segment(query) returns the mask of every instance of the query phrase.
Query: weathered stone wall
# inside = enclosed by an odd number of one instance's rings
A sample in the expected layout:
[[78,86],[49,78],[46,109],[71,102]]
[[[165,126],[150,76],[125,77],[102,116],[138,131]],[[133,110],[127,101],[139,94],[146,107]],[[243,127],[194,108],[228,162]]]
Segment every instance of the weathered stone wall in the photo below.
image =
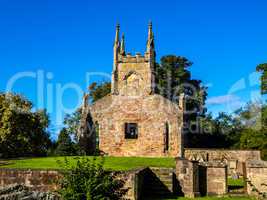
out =
[[228,192],[227,179],[227,165],[221,162],[206,162],[201,164],[201,166],[205,168],[203,169],[206,170],[205,175],[206,173],[206,177],[202,177],[202,178],[207,180],[205,180],[206,184],[206,194],[209,195],[213,195],[220,196],[224,195]]
[[185,158],[196,161],[203,162],[214,161],[218,161],[225,162],[228,166],[228,171],[229,175],[236,173],[242,175],[244,174],[244,163],[248,160],[261,160],[261,158],[260,151],[254,150],[233,150],[213,149],[189,149],[185,148]]
[[34,191],[31,189],[23,185],[15,184],[13,185],[9,185],[2,187],[0,187],[0,200],[42,200],[60,200],[60,196],[56,193],[52,192],[46,192]]
[[246,171],[247,189],[247,193],[250,195],[254,195],[267,198],[267,161],[251,160],[247,162],[246,163]]
[[[170,156],[174,157],[182,155],[182,135],[183,117],[181,109],[174,103],[159,95],[153,95],[137,97],[133,97],[113,95],[109,95],[99,100],[92,106],[90,110],[94,120],[99,124],[99,149],[110,156],[140,156],[157,157]],[[138,139],[125,139],[125,123],[138,123]],[[164,134],[166,130],[166,122],[169,126],[169,147],[168,151],[165,151],[165,141]]]
[[[33,191],[44,192],[51,192],[56,191],[59,187],[57,183],[61,176],[60,172],[55,170],[34,170],[12,169],[0,169],[0,188],[9,186],[14,185],[22,185],[28,188]],[[124,189],[128,191],[124,197],[130,200],[136,200],[140,199],[142,191],[142,187],[143,179],[144,174],[142,173],[143,169],[134,170],[122,172],[118,172],[118,178],[124,182]]]
[[182,158],[176,158],[176,176],[177,178],[183,194],[184,194],[185,197],[189,197],[192,198],[200,195],[199,190],[199,175],[198,162],[192,161],[187,160]]
[[245,162],[248,160],[261,160],[261,158],[260,151],[256,150],[234,150],[214,149],[201,149],[185,148],[185,158],[190,159],[188,160],[207,161],[213,161],[217,160],[218,161],[233,160],[237,160],[241,162]]
[[[139,169],[137,170],[131,170],[127,171],[119,172],[119,175],[117,177],[118,179],[123,181],[124,182],[124,186],[123,189],[125,189],[127,191],[125,195],[125,198],[128,200],[137,200],[141,198],[143,183],[144,173],[145,169]],[[116,173],[118,173],[117,171]]]
[[58,171],[52,170],[33,170],[13,169],[0,169],[0,187],[3,187],[8,185],[17,184],[23,185],[37,191],[53,191],[59,188],[56,183],[56,182],[60,177],[60,175]]
[[128,55],[124,57],[123,57],[121,61],[119,62],[117,67],[118,73],[117,83],[118,87],[118,91],[119,95],[130,96],[140,96],[147,95],[151,94],[151,92],[153,81],[153,74],[154,66],[152,62],[150,62],[143,57],[141,56],[132,56]]
[[176,175],[179,184],[185,197],[196,197],[202,195],[202,196],[211,195],[222,196],[228,192],[227,183],[227,165],[221,162],[205,162],[199,163],[196,161],[190,161],[186,159],[180,158],[176,158]]

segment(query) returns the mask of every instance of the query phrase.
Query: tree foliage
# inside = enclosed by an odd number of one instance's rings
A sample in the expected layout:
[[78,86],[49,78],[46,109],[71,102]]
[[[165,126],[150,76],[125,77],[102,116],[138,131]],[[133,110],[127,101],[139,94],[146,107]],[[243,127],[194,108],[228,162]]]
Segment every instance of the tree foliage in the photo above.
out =
[[156,64],[156,92],[161,95],[167,98],[176,103],[178,103],[180,94],[185,93],[185,105],[184,118],[186,122],[187,120],[186,126],[184,129],[188,135],[192,136],[193,132],[199,132],[200,122],[202,122],[206,112],[205,103],[207,95],[207,88],[202,85],[202,80],[191,79],[191,73],[188,68],[194,64],[186,58],[181,56],[169,55],[162,57],[159,64]]
[[1,156],[6,157],[31,156],[36,156],[45,155],[49,146],[51,143],[47,129],[49,122],[48,113],[47,115],[46,110],[39,110],[35,112],[32,111],[32,103],[20,95],[16,94],[8,93],[1,93],[0,96],[0,148]]
[[199,130],[193,133],[189,132],[186,138],[186,143],[187,147],[194,148],[238,148],[239,146],[240,132],[243,127],[240,121],[235,117],[226,113],[222,112],[215,118],[212,117],[211,113],[199,118],[200,122],[199,123]]
[[60,183],[61,187],[59,192],[64,200],[106,200],[104,199],[116,200],[121,199],[125,192],[122,188],[123,186],[123,182],[117,179],[116,179],[115,175],[110,172],[104,170],[103,167],[104,160],[98,163],[95,159],[92,161],[85,157],[78,159],[76,165],[71,165],[66,159],[63,166],[64,168],[63,174],[63,178]]
[[263,94],[267,94],[267,63],[263,63],[265,64],[259,64],[256,68],[257,71],[262,73],[261,76],[261,93]]
[[63,128],[60,132],[58,137],[56,151],[56,155],[61,156],[66,156],[73,155],[75,154],[74,149],[74,144],[71,139],[70,135],[68,133],[66,128]]
[[88,88],[90,92],[89,94],[91,98],[92,103],[107,95],[111,93],[111,83],[109,82],[105,82],[99,83],[93,82]]
[[74,139],[77,143],[77,133],[79,125],[79,123],[81,119],[81,112],[82,112],[80,108],[78,109],[74,112],[71,114],[66,114],[65,118],[64,119],[64,123],[66,132],[71,136],[73,136]]
[[254,102],[256,103],[249,103],[245,109],[241,111],[240,116],[241,120],[243,121],[244,127],[240,134],[241,135],[239,145],[240,148],[245,149],[254,149],[261,150],[262,152],[263,157],[267,158],[267,125],[266,121],[267,117],[267,105],[263,103],[263,105],[258,102]]

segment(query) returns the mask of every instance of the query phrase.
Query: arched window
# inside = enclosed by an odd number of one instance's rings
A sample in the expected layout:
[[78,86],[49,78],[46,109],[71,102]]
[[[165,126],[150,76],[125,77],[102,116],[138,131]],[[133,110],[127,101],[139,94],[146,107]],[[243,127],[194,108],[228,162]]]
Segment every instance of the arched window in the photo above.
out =
[[164,139],[164,152],[170,151],[169,150],[169,125],[167,121],[165,124]]
[[139,87],[143,84],[141,84],[142,80],[142,76],[138,73],[134,71],[131,71],[123,78],[125,82],[123,83],[125,83],[124,87],[125,93],[126,94],[130,96],[138,96],[140,95],[141,87]]

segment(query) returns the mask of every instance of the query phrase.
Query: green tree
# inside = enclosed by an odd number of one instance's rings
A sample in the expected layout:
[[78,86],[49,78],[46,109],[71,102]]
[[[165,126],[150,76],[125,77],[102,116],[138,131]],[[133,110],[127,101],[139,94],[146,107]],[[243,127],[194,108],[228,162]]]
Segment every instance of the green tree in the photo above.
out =
[[[243,149],[252,149],[261,150],[262,154],[263,157],[267,155],[267,131],[266,127],[267,111],[267,105],[264,105],[259,102],[252,102],[254,103],[249,102],[246,106],[242,108],[235,112],[235,120],[239,121],[239,124],[241,124],[238,129],[235,130],[235,135],[239,135],[239,141],[235,140],[234,148],[235,147]],[[234,130],[234,127],[231,123],[229,126],[231,125]]]
[[256,68],[257,71],[262,73],[261,76],[261,92],[262,94],[266,94],[267,92],[267,63],[263,63],[265,64],[259,64]]
[[60,182],[61,188],[59,192],[61,196],[64,200],[106,200],[110,199],[111,200],[115,200],[122,199],[122,197],[125,192],[122,188],[123,186],[123,182],[116,179],[115,173],[104,171],[103,166],[104,160],[98,162],[94,159],[95,160],[90,160],[84,157],[79,159],[75,165],[71,165],[69,161],[65,159],[65,163],[63,165],[63,178]]
[[267,136],[266,131],[251,129],[253,128],[245,128],[241,133],[240,144],[240,148],[245,149],[251,149],[260,150],[262,155],[262,158],[267,159]]
[[[156,64],[156,74],[155,78],[156,82],[156,93],[157,93],[169,99],[174,102],[178,103],[179,97],[181,93],[184,93],[186,97],[185,100],[185,108],[186,108],[184,117],[187,122],[184,130],[188,133],[199,133],[202,128],[200,122],[204,120],[205,114],[206,112],[205,103],[207,95],[207,88],[203,86],[201,80],[191,79],[191,73],[188,69],[194,64],[186,58],[181,56],[170,55],[162,57],[159,64]],[[187,138],[188,143],[191,139]],[[194,135],[190,134],[191,137]]]
[[97,84],[99,83],[94,82],[88,87],[90,98],[91,96],[91,102],[93,103],[100,99],[101,98],[111,93],[111,83],[109,82],[104,82]]
[[163,56],[161,59],[159,64],[156,64],[156,76],[155,78],[157,87],[156,88],[156,92],[162,95],[171,100],[176,100],[178,99],[174,99],[181,93],[184,92],[184,84],[188,82],[191,78],[191,73],[186,69],[192,65],[193,64],[189,60],[184,57],[171,55],[167,55],[169,56]]
[[1,93],[0,96],[0,152],[1,156],[6,157],[31,156],[36,156],[45,155],[49,146],[51,143],[47,130],[49,123],[49,119],[46,110],[40,110],[32,113],[32,103],[25,98],[20,95],[16,94],[8,93]]
[[74,112],[71,114],[67,114],[64,119],[64,123],[65,127],[66,130],[69,135],[74,137],[74,138],[77,143],[77,133],[79,125],[79,123],[81,119],[81,110],[80,108],[78,109]]
[[[184,57],[172,55],[167,56],[163,56],[160,63],[156,65],[156,82],[157,86],[156,91],[160,94],[173,101],[177,101],[178,97],[181,93],[185,93],[191,99],[198,103],[193,106],[199,105],[203,106],[205,102],[207,94],[206,91],[207,88],[203,87],[201,80],[191,79],[191,73],[188,69],[193,63]],[[199,107],[196,111],[200,111]],[[187,103],[192,103],[192,101],[191,101]]]
[[257,130],[251,128],[247,128],[242,131],[240,141],[240,147],[244,149],[255,149],[262,150],[267,148],[267,136],[265,132]]
[[[264,64],[260,64],[256,67],[256,71],[261,72],[261,94],[265,95],[266,93],[267,95],[267,63],[262,63]],[[262,106],[260,123],[257,123],[261,125],[261,129],[262,139],[265,139],[266,141],[267,135],[267,106],[265,102],[265,105]],[[263,155],[267,160],[267,148],[265,143],[260,146],[265,148],[262,149],[264,155]],[[261,143],[263,142],[262,140]]]
[[64,128],[60,131],[57,142],[56,155],[60,156],[64,156],[73,155],[75,153],[73,144],[74,145],[69,134],[68,133],[66,128]]

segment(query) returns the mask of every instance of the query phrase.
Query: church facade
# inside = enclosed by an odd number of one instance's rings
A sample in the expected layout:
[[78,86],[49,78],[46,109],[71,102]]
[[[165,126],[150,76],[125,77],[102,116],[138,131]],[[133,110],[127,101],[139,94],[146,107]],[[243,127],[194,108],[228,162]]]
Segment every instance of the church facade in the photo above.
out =
[[116,33],[113,51],[114,55],[112,77],[112,88],[111,94],[104,97],[91,105],[85,106],[92,118],[93,123],[97,125],[99,140],[99,150],[109,156],[133,156],[156,157],[161,157],[168,156],[173,157],[182,156],[183,152],[183,104],[183,98],[181,95],[179,103],[175,103],[158,94],[155,93],[155,55],[154,36],[152,30],[152,24],[150,23],[148,29],[148,35],[146,47],[146,51],[144,55],[139,54],[133,55],[125,52],[125,43],[124,34],[120,39],[120,28],[118,24],[116,28]]

